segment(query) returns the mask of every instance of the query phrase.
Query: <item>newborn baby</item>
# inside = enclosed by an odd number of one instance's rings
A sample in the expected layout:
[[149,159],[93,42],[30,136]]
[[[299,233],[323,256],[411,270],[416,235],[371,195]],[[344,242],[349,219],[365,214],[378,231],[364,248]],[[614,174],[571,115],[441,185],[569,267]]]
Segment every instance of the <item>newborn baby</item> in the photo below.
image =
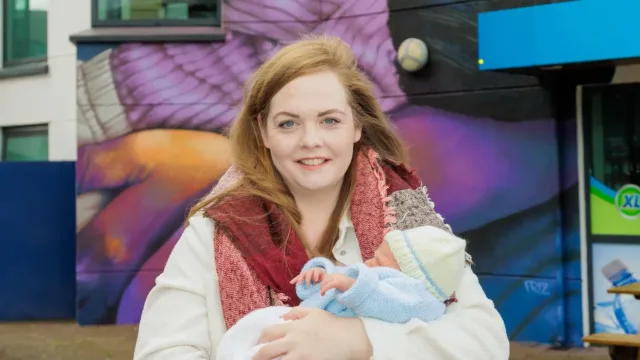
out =
[[[369,317],[396,323],[405,323],[414,318],[424,321],[432,321],[444,314],[447,302],[451,300],[466,263],[465,241],[446,231],[432,226],[424,226],[402,231],[398,230],[388,232],[373,258],[364,263],[338,267],[326,258],[315,258],[306,263],[300,274],[290,282],[296,284],[296,292],[301,301],[300,307],[324,309],[338,316],[349,317]],[[279,306],[260,309],[248,314],[227,331],[218,348],[216,360],[250,360],[261,346],[255,344],[265,327],[281,322],[299,319],[305,313],[288,307]]]

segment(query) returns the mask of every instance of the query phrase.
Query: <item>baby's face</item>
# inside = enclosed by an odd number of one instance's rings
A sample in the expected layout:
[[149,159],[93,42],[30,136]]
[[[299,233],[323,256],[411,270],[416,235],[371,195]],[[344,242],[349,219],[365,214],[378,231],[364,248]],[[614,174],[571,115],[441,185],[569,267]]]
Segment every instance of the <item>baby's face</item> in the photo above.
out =
[[383,241],[377,250],[376,250],[372,259],[366,261],[365,264],[370,267],[388,267],[400,270],[399,266],[395,259],[391,250],[386,241]]

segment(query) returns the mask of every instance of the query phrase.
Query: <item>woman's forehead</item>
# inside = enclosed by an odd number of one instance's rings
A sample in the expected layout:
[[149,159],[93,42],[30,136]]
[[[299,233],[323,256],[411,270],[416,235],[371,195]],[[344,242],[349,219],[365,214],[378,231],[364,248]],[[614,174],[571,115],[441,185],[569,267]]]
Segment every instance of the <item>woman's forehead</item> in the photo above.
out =
[[292,81],[283,87],[273,98],[271,104],[272,113],[275,114],[282,111],[301,114],[304,113],[318,113],[334,109],[347,112],[349,108],[345,89],[339,79],[335,74],[328,72],[324,72],[300,77]]

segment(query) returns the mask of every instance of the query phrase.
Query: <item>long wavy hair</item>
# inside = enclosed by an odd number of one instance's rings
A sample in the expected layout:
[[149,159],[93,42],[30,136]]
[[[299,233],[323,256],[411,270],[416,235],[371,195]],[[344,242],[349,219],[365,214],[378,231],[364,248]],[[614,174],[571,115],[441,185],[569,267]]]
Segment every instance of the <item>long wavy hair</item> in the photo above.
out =
[[[229,132],[232,154],[232,162],[242,174],[241,180],[223,191],[203,198],[190,210],[189,217],[216,205],[226,199],[238,196],[254,196],[277,205],[309,252],[317,256],[333,257],[331,253],[337,239],[339,222],[348,205],[355,186],[355,159],[361,148],[373,148],[382,158],[400,162],[407,162],[406,149],[373,95],[373,86],[367,77],[360,69],[349,45],[337,37],[318,35],[309,35],[296,42],[283,47],[259,68],[245,86],[243,104]],[[347,91],[348,100],[353,112],[355,124],[362,128],[362,138],[354,146],[354,157],[344,179],[338,200],[317,249],[310,249],[300,230],[302,217],[293,197],[273,164],[269,151],[263,143],[260,126],[265,126],[266,122],[257,120],[268,118],[271,100],[283,87],[296,78],[324,71],[330,71],[336,74]]]

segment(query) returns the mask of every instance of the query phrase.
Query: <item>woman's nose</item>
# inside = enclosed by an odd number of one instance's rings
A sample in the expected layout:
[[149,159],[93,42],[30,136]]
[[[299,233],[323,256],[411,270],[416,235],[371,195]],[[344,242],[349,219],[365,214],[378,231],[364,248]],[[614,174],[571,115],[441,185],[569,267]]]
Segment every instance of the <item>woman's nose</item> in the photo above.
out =
[[316,147],[321,145],[322,141],[320,131],[316,126],[309,126],[304,126],[304,131],[303,136],[301,140],[301,145],[305,147]]

